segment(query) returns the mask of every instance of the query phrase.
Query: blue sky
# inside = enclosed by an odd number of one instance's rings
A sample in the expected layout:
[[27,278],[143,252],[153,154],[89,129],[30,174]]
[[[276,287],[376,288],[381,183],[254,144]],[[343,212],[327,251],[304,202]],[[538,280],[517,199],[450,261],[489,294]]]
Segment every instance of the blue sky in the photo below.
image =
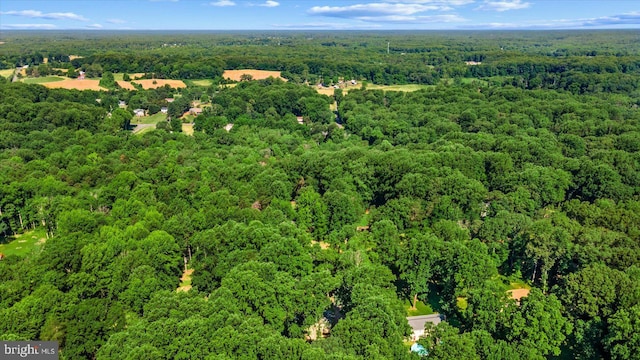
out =
[[640,0],[614,0],[608,1],[568,0],[305,0],[301,1],[283,0],[100,0],[93,1],[79,0],[55,1],[2,0],[0,4],[0,29],[41,29],[166,30],[253,30],[316,29],[339,30],[446,29],[612,29],[629,28],[640,29]]

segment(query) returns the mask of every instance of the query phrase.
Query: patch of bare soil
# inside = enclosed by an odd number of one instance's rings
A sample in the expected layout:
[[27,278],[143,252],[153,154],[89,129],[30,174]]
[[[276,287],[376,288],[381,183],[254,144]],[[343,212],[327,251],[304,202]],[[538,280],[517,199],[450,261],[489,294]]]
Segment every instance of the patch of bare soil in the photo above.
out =
[[514,290],[509,290],[507,291],[513,299],[514,299],[519,303],[521,298],[528,296],[528,295],[530,291],[529,289],[512,289]]

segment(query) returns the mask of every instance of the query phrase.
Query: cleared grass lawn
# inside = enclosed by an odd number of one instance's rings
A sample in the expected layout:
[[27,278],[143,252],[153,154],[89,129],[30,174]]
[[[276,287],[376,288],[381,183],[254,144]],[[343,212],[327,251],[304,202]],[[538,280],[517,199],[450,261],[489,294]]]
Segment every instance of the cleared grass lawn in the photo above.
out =
[[0,70],[0,76],[7,78],[11,77],[13,75],[14,71],[14,69],[6,69],[4,70]]
[[435,313],[435,312],[431,307],[429,304],[425,304],[424,302],[420,301],[418,301],[416,305],[416,309],[411,309],[412,305],[412,300],[405,300],[403,304],[404,307],[408,316],[412,316],[429,315]]
[[367,84],[365,89],[372,90],[394,91],[411,92],[426,89],[431,89],[435,87],[434,85],[407,84],[403,85],[387,85]]
[[186,113],[180,118],[183,122],[188,123],[193,123],[195,118],[196,117],[188,113]]
[[182,125],[182,132],[187,135],[192,136],[193,136],[194,132],[193,124],[191,123],[188,124],[184,123]]
[[[114,79],[116,81],[123,81],[124,79],[123,80],[124,73],[113,73]],[[137,77],[141,77],[145,75],[144,73],[130,73],[128,74],[131,79],[135,79]]]
[[131,122],[132,125],[141,124],[157,124],[157,123],[162,121],[166,121],[167,117],[167,115],[160,112],[150,116],[138,117],[134,117]]
[[531,288],[531,286],[523,281],[516,281],[514,282],[510,282],[509,287],[509,289],[513,290],[518,289],[525,289],[530,290]]
[[9,237],[5,239],[7,243],[0,243],[0,252],[7,256],[12,255],[22,256],[23,257],[28,255],[35,251],[39,250],[42,245],[46,240],[46,233],[44,228],[38,228],[35,230],[26,232],[15,237]]
[[192,80],[190,81],[193,85],[198,86],[204,87],[208,87],[212,85],[213,81],[208,79],[203,79],[199,80]]
[[22,82],[30,84],[41,84],[61,81],[68,80],[68,78],[61,77],[57,76],[46,76],[48,77],[27,78],[23,79]]
[[140,135],[151,132],[156,130],[156,128],[154,127],[147,127],[149,128],[145,128],[135,134],[136,135],[140,136]]

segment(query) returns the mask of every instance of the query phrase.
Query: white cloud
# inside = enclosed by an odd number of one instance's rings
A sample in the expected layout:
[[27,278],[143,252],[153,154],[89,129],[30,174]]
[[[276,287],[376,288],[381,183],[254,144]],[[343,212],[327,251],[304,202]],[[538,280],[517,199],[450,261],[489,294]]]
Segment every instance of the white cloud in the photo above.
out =
[[511,10],[515,10],[524,9],[530,7],[531,3],[526,2],[522,2],[522,0],[504,0],[502,1],[485,1],[480,7],[476,8],[480,10],[485,10],[502,12]]
[[341,23],[319,22],[315,23],[289,24],[275,24],[271,25],[275,28],[290,29],[307,29],[330,30],[346,30],[369,29],[378,29],[383,26],[376,24],[347,24]]
[[54,29],[57,27],[56,26],[52,24],[7,24],[3,25],[0,25],[0,28],[13,29],[44,29],[42,30]]
[[80,15],[70,12],[64,12],[44,13],[40,11],[34,10],[24,10],[20,11],[10,11],[0,12],[0,15],[8,15],[25,17],[32,18],[36,18],[54,20],[67,20],[88,21],[88,19]]
[[100,24],[96,23],[95,24],[91,24],[86,26],[86,28],[93,29],[101,29],[104,27]]
[[606,16],[595,18],[588,19],[584,19],[580,20],[583,27],[597,27],[615,25],[640,25],[640,12],[632,12],[628,13],[610,16]]
[[609,28],[622,25],[629,25],[640,26],[640,12],[633,12],[623,14],[593,18],[571,19],[560,19],[541,21],[533,21],[522,23],[499,23],[477,24],[470,26],[465,26],[465,28],[484,29],[490,28],[493,29],[572,29],[595,28]]
[[222,7],[235,6],[236,4],[236,3],[230,0],[218,0],[220,1],[210,2],[209,5],[218,7]]
[[388,16],[366,17],[359,17],[358,20],[370,22],[386,22],[408,24],[416,24],[439,23],[462,22],[468,21],[466,19],[457,15],[448,14],[446,15],[420,16],[412,16],[392,15]]
[[268,7],[277,7],[281,4],[279,2],[271,0],[268,0],[264,3],[259,5],[259,6]]
[[405,3],[426,4],[430,4],[446,6],[460,6],[470,4],[475,2],[475,0],[386,0],[386,2],[395,3]]
[[348,18],[353,18],[377,16],[400,15],[410,15],[426,11],[441,10],[449,10],[450,8],[446,6],[436,5],[393,3],[368,3],[366,4],[358,4],[346,6],[315,6],[308,10],[308,14],[333,17]]
[[121,19],[110,19],[106,20],[108,23],[115,24],[122,24],[126,23],[126,21]]

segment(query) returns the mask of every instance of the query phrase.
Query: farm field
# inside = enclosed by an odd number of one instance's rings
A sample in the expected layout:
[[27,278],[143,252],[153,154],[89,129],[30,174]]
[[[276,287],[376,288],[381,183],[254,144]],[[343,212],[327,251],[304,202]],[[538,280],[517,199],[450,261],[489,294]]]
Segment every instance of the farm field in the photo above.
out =
[[142,80],[134,80],[130,82],[119,80],[117,82],[120,87],[127,90],[135,90],[133,83],[139,84],[145,89],[152,89],[168,85],[173,88],[185,88],[187,85],[181,80],[155,79],[146,79]]
[[74,79],[68,79],[64,80],[44,83],[41,84],[49,88],[77,89],[78,90],[108,90],[98,85],[100,80],[94,80],[86,79],[82,80]]
[[116,80],[117,84],[122,88],[126,90],[135,90],[135,87],[129,82],[121,80]]
[[140,84],[145,89],[152,89],[168,85],[173,88],[186,88],[186,84],[181,80],[157,79],[146,79],[142,80],[134,80],[133,82]]
[[222,77],[236,81],[240,81],[243,74],[247,74],[252,76],[254,80],[259,80],[266,79],[269,77],[279,78],[285,81],[287,80],[283,78],[282,79],[280,71],[259,70],[251,69],[242,69],[238,70],[225,70]]
[[56,82],[67,80],[72,80],[74,79],[63,78],[65,77],[53,76],[46,76],[48,77],[27,78],[23,79],[22,82],[30,84],[43,84],[47,83]]
[[[124,73],[114,73],[114,80],[119,81],[123,81],[123,79]],[[145,75],[145,73],[130,73],[132,74],[128,74],[131,79],[135,79],[139,77],[141,77]]]

